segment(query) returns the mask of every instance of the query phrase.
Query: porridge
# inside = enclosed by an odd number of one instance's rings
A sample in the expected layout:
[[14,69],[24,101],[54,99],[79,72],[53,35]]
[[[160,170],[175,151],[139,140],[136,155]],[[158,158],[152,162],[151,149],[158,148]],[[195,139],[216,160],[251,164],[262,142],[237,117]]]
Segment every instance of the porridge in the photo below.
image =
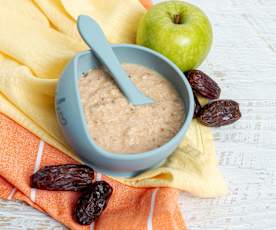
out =
[[131,79],[142,92],[153,99],[155,103],[147,105],[134,106],[128,102],[108,73],[103,68],[94,69],[88,73],[79,80],[79,88],[81,100],[89,132],[96,144],[109,152],[118,153],[137,153],[152,150],[164,144],[174,137],[181,127],[184,119],[184,108],[182,100],[170,82],[156,72],[143,66],[134,64],[122,64],[123,67]]

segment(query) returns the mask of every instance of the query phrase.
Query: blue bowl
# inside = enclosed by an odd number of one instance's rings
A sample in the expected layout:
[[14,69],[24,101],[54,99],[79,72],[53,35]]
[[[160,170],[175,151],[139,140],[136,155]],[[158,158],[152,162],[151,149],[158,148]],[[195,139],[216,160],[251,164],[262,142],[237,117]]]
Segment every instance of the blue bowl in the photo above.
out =
[[86,51],[78,53],[66,67],[59,81],[57,89],[55,102],[58,121],[63,134],[67,142],[84,163],[88,164],[96,170],[105,174],[118,177],[132,177],[145,170],[158,166],[175,150],[182,140],[192,120],[194,108],[194,100],[192,90],[184,75],[178,67],[164,56],[150,49],[135,45],[121,44],[119,45],[112,45],[113,50],[121,63],[132,63],[145,66],[158,72],[171,82],[183,100],[185,111],[185,116],[182,127],[179,131],[171,140],[160,147],[147,152],[126,154],[122,154],[109,152],[98,146],[96,144],[90,135],[88,131],[82,106],[78,86],[78,81],[81,75],[94,68],[102,66],[91,51]]

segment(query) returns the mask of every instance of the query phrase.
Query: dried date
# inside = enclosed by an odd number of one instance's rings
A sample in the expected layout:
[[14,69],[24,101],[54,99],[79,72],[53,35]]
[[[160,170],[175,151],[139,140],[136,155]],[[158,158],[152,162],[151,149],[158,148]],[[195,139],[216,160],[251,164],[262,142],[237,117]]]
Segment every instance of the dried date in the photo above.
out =
[[206,74],[199,70],[191,70],[187,72],[187,77],[190,84],[194,92],[195,92],[206,98],[211,99],[218,99],[220,95],[221,91],[221,90],[217,83],[213,80]]
[[74,216],[75,214],[75,218],[79,224],[81,224],[85,225],[90,224],[96,220],[99,217],[106,207],[110,197],[112,195],[113,189],[107,182],[103,181],[97,181],[88,189],[87,189],[79,199],[76,206]]
[[241,113],[239,109],[239,104],[236,102],[232,100],[218,100],[210,103],[204,106],[199,112],[198,116],[198,120],[203,124],[210,127],[217,127],[231,124],[241,118]]
[[63,165],[47,166],[41,169],[31,176],[31,187],[41,189],[55,191],[81,191],[92,185],[94,177],[94,170],[89,167],[84,165],[70,164]]

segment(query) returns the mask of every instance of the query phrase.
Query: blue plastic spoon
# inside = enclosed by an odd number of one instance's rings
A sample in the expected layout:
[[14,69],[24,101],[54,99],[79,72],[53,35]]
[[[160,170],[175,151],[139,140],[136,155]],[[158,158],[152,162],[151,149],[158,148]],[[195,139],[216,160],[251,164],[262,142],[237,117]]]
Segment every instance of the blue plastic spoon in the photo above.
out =
[[110,73],[112,77],[128,100],[131,103],[135,105],[143,105],[155,102],[150,98],[144,95],[134,84],[129,78],[127,74],[123,69],[109,44],[102,30],[95,20],[88,16],[82,15],[78,17],[77,24],[78,30],[82,38],[95,54],[97,57]]

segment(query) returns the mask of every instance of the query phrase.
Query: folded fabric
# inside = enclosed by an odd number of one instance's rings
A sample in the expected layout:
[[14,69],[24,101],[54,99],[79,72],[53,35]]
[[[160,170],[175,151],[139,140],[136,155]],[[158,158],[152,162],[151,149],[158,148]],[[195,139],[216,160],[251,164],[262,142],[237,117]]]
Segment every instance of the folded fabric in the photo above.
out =
[[114,190],[108,205],[106,209],[98,220],[93,224],[89,226],[82,226],[76,223],[73,218],[73,209],[80,194],[75,192],[57,192],[33,189],[29,187],[30,181],[30,176],[41,167],[48,165],[64,164],[77,162],[48,144],[4,115],[0,113],[0,198],[22,200],[41,211],[45,212],[71,229],[118,230],[148,230],[152,229],[177,230],[184,230],[185,226],[179,209],[177,204],[179,191],[169,188],[139,189],[127,186],[113,180],[98,173],[96,175],[97,180],[104,180],[111,184]]
[[[128,0],[127,4],[122,0],[86,0],[82,1],[76,0],[35,0],[31,1],[27,0],[0,0],[0,111],[51,145],[78,161],[80,160],[65,143],[57,124],[54,108],[54,98],[57,81],[66,63],[78,52],[87,48],[77,34],[75,21],[78,14],[88,14],[98,21],[111,42],[116,43],[133,43],[135,39],[135,33],[139,19],[146,11],[140,2],[136,0]],[[217,165],[211,130],[193,121],[185,138],[179,147],[163,165],[156,169],[150,170],[132,179],[115,179],[125,184],[137,187],[171,187],[184,190],[194,195],[204,197],[214,197],[227,193],[227,187]],[[149,6],[149,1],[145,2]]]

